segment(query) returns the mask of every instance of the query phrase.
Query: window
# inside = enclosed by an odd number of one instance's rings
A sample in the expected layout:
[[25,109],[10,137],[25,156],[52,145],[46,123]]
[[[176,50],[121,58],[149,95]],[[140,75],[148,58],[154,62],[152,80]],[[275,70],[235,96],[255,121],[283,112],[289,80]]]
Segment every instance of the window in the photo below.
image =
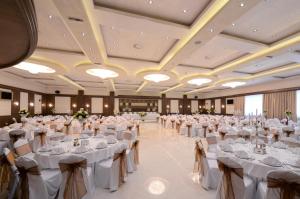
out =
[[300,118],[300,91],[299,89],[296,93],[296,107],[297,113],[296,111],[297,117],[298,118]]
[[255,115],[257,111],[258,116],[259,115],[262,114],[263,104],[263,95],[261,94],[257,95],[255,95],[245,96],[245,115],[251,115],[251,114]]

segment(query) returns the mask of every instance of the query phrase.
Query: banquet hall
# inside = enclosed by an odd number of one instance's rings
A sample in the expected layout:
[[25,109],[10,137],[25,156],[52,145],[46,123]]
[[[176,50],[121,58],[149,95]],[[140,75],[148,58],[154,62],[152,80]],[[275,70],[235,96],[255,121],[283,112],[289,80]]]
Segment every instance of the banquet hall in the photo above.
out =
[[0,199],[172,199],[300,199],[300,0],[0,0]]

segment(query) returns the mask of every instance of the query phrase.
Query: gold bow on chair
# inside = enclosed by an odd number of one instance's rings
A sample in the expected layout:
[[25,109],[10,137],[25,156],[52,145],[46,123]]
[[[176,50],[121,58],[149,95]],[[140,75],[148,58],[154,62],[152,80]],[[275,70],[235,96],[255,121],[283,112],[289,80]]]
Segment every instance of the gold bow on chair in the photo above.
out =
[[120,160],[119,173],[119,185],[120,187],[122,183],[123,185],[126,175],[127,168],[126,159],[126,150],[124,150],[120,153],[118,153],[114,155],[113,161],[115,161],[119,159]]
[[48,132],[41,131],[43,132],[39,132],[39,133],[35,135],[39,137],[41,144],[41,146],[44,146],[46,143],[46,133]]
[[62,173],[67,172],[67,179],[64,192],[64,199],[80,199],[87,193],[87,189],[86,189],[82,172],[82,169],[86,169],[87,167],[87,160],[82,160],[82,161],[74,163],[59,163],[59,166]]
[[300,184],[287,182],[285,179],[275,179],[271,177],[267,177],[267,182],[268,188],[279,188],[280,190],[280,199],[294,199],[296,195],[299,196],[300,196]]
[[20,187],[18,195],[18,198],[27,199],[29,199],[29,189],[28,178],[27,174],[36,175],[40,175],[40,172],[38,166],[35,166],[27,169],[24,167],[18,167],[18,170],[20,174]]
[[218,160],[218,164],[220,171],[223,171],[223,183],[225,198],[223,199],[235,199],[235,196],[232,183],[231,174],[231,173],[235,173],[236,175],[242,179],[243,179],[243,168],[232,168],[226,165]]
[[136,165],[139,164],[139,140],[136,140],[132,145],[131,150],[133,151],[134,155],[134,162]]
[[25,144],[21,146],[15,148],[17,155],[22,156],[32,152],[32,151],[30,147],[29,143]]
[[[203,164],[203,158],[206,156],[203,148],[202,144],[198,142],[195,142],[195,159],[194,168],[194,172],[199,172],[199,170],[202,176],[204,175]],[[200,145],[202,146],[199,146]]]

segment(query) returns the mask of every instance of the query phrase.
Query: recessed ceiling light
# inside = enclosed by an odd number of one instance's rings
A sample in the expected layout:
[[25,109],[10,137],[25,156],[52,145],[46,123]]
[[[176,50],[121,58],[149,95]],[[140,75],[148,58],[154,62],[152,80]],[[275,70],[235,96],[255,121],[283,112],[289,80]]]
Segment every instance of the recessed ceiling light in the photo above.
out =
[[110,28],[113,30],[116,28],[113,26]]
[[189,80],[188,83],[190,84],[199,86],[203,84],[211,82],[213,80],[206,78],[194,78],[196,79]]
[[253,32],[257,32],[257,29],[253,29]]
[[140,44],[135,44],[132,46],[136,49],[142,49],[142,45]]
[[235,82],[230,82],[223,84],[222,85],[222,86],[227,87],[235,88],[236,87],[241,86],[247,83],[245,82],[233,81]]
[[164,74],[160,74],[156,73],[157,74],[149,74],[144,76],[144,79],[150,81],[156,82],[157,83],[163,81],[169,80],[170,78],[169,76]]
[[240,7],[244,7],[245,5],[242,1],[240,4]]
[[235,23],[232,23],[232,26],[235,26]]
[[187,13],[187,10],[185,9],[182,11],[185,13]]
[[82,33],[83,38],[86,34],[85,32],[82,32]]
[[103,79],[118,77],[119,75],[119,74],[111,70],[105,69],[95,68],[93,69],[88,69],[86,72],[91,75],[99,77]]
[[51,19],[54,17],[51,15],[48,16],[50,20]]
[[141,30],[140,34],[143,35],[144,34]]
[[37,64],[26,62],[22,62],[14,66],[13,67],[23,70],[25,70],[33,74],[44,73],[53,73],[56,71],[53,69],[43,65]]
[[149,0],[148,3],[151,4],[154,2],[151,0]]
[[195,41],[194,44],[198,45],[202,43],[201,41]]
[[215,31],[211,28],[210,31],[211,32]]

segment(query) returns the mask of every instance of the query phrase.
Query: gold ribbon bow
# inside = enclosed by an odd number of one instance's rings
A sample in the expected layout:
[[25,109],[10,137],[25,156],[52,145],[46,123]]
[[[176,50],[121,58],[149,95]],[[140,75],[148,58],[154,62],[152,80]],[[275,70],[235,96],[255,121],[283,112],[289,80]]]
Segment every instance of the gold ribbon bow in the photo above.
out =
[[82,172],[82,168],[83,169],[87,168],[87,161],[85,160],[81,160],[83,161],[67,164],[69,163],[59,163],[59,166],[62,173],[67,172],[67,179],[64,192],[64,199],[80,199],[87,193],[87,189],[86,189]]
[[267,177],[267,182],[268,188],[279,188],[280,190],[280,199],[294,199],[296,195],[299,196],[300,196],[300,184],[294,182],[292,183],[285,181],[287,180],[281,179],[275,179],[271,177]]
[[225,198],[223,199],[235,199],[235,196],[232,183],[231,174],[231,173],[235,173],[236,175],[242,179],[243,179],[243,169],[241,168],[233,168],[229,167],[223,163],[219,161],[218,160],[218,164],[220,171],[223,171],[223,183]]
[[203,158],[206,156],[204,151],[203,147],[200,147],[198,142],[195,142],[195,159],[194,168],[194,172],[199,172],[199,170],[202,176],[204,175],[203,164]]
[[35,136],[39,136],[40,142],[41,142],[41,146],[44,146],[46,143],[46,132],[40,132]]
[[126,174],[127,169],[126,158],[126,150],[124,150],[120,153],[118,153],[114,155],[113,161],[115,161],[119,159],[120,160],[119,173],[119,186],[124,183],[124,181]]
[[18,198],[27,199],[29,199],[29,192],[28,175],[26,174],[36,175],[40,175],[40,172],[38,166],[35,166],[27,169],[24,167],[18,167],[18,170],[20,174],[20,187],[18,195]]
[[134,155],[134,162],[136,165],[139,164],[139,140],[136,140],[132,145],[131,150],[133,151]]

